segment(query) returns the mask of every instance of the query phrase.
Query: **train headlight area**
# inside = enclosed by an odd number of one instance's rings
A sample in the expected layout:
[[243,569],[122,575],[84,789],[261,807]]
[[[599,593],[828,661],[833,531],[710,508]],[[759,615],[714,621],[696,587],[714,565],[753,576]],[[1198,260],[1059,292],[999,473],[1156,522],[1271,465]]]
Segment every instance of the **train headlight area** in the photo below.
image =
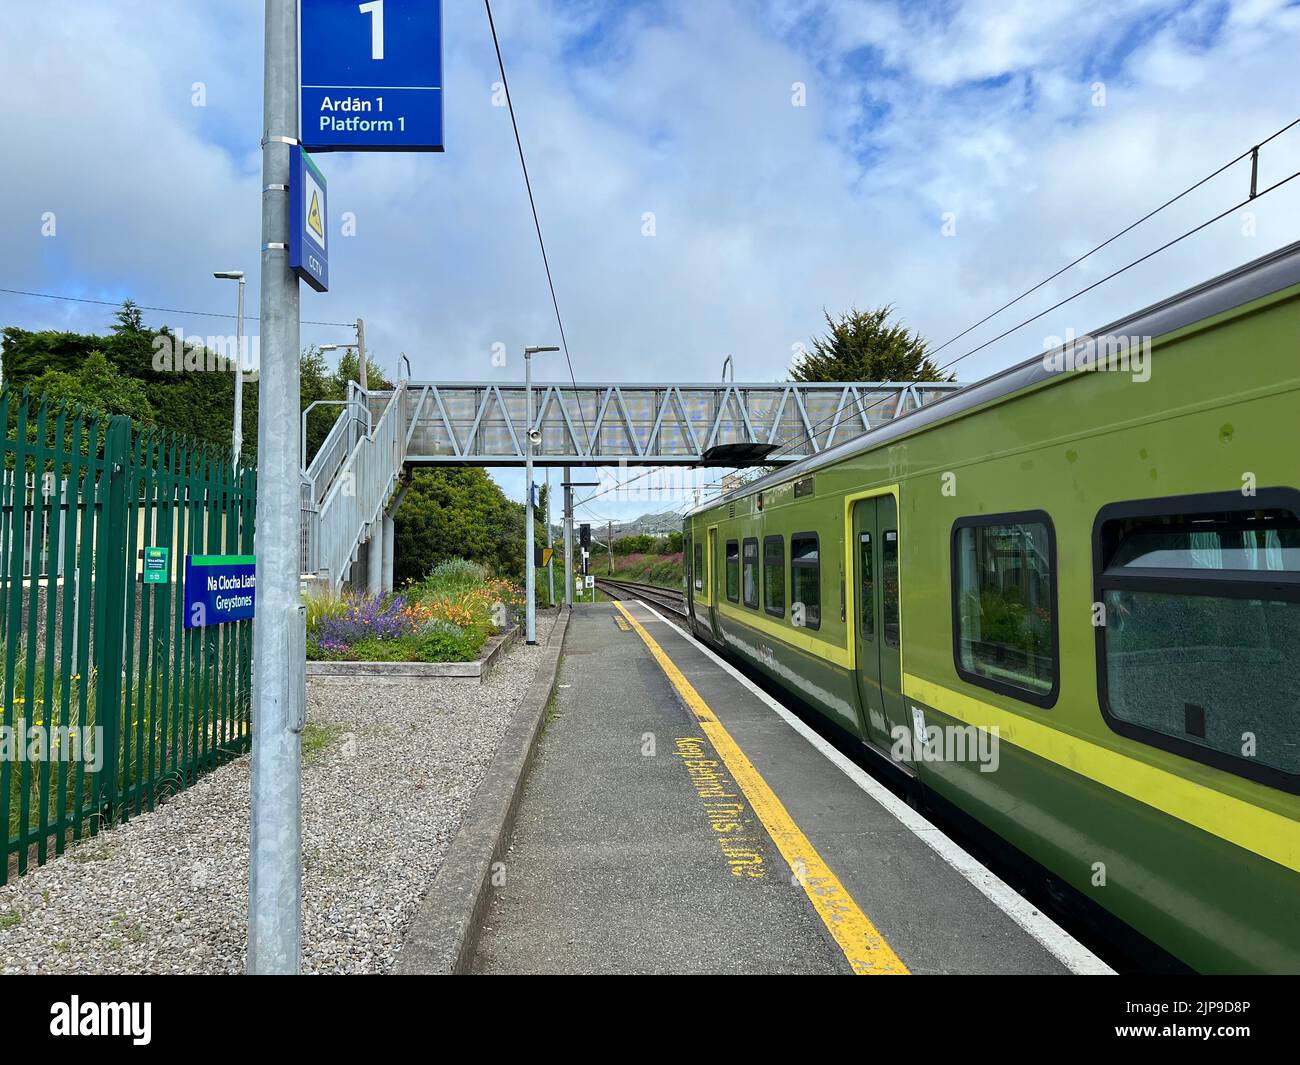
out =
[[1108,965],[736,669],[638,598],[574,609],[554,710],[524,793],[504,883],[497,889],[475,966],[478,972],[833,973],[866,975],[1110,973]]

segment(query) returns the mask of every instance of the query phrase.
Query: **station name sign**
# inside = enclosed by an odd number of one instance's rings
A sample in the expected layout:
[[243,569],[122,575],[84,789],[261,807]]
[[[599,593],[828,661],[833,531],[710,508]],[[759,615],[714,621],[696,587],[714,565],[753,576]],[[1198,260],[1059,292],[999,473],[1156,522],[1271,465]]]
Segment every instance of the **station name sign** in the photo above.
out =
[[308,151],[443,151],[442,33],[441,0],[300,0],[300,142]]
[[255,555],[186,555],[184,571],[184,628],[200,628],[253,618],[255,605]]

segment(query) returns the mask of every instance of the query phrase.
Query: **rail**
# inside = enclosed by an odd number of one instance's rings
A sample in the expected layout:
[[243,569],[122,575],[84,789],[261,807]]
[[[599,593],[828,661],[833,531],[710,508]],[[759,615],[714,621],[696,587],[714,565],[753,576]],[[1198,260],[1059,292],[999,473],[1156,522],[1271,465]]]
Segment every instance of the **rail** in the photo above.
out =
[[598,588],[611,592],[615,599],[642,599],[669,612],[678,620],[686,620],[688,616],[685,593],[660,586],[605,577],[596,576],[595,581]]

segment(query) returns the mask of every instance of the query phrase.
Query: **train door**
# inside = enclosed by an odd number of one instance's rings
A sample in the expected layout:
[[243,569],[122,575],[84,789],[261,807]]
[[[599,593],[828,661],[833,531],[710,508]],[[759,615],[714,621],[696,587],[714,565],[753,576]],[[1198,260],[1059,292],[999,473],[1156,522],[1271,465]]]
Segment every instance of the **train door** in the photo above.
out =
[[717,607],[719,599],[718,576],[719,570],[717,550],[717,526],[710,526],[708,530],[706,573],[709,603],[708,611],[710,632],[715,639],[719,637],[717,617]]
[[695,608],[694,593],[696,574],[696,568],[693,550],[694,537],[691,523],[689,521],[684,525],[682,546],[683,550],[683,565],[687,614],[690,626],[693,631],[695,623]]
[[888,494],[857,501],[854,506],[852,535],[856,618],[854,622],[857,667],[856,677],[868,738],[887,748],[894,742],[890,731],[896,726],[908,727],[902,695],[901,672],[900,548],[896,498]]

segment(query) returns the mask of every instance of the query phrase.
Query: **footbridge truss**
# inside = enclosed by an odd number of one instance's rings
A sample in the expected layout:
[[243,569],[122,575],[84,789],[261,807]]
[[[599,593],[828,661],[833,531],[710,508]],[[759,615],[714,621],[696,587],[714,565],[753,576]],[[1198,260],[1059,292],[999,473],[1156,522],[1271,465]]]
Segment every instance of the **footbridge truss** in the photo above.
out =
[[533,434],[533,463],[539,466],[715,466],[778,465],[816,454],[945,396],[961,386],[948,382],[901,383],[649,384],[534,384],[531,415],[525,384],[485,382],[443,383],[402,380],[394,390],[364,392],[356,385],[327,438],[302,471],[302,574],[338,588],[365,552],[369,588],[392,587],[392,515],[400,499],[403,470],[409,466],[449,465],[508,466],[524,464],[530,430]]

